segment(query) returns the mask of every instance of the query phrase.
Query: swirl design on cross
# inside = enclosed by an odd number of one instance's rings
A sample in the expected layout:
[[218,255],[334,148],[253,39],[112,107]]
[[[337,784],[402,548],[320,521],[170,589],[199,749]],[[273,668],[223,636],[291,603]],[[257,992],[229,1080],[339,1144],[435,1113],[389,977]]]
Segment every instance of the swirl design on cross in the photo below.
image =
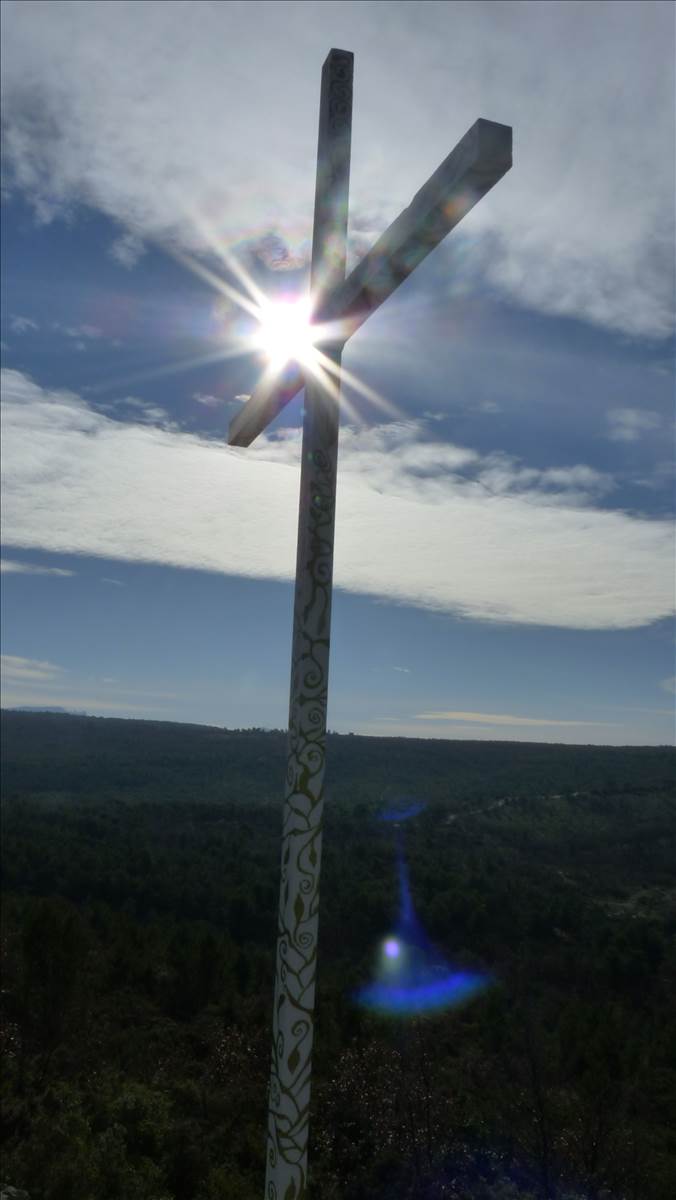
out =
[[330,133],[334,135],[349,131],[351,124],[352,102],[352,58],[351,54],[336,52],[333,57],[333,66],[331,80],[329,88],[328,113],[328,125]]
[[[301,472],[301,502],[308,517],[307,535],[302,543],[301,572],[303,587],[297,586],[294,620],[292,691],[281,870],[283,886],[278,920],[277,985],[273,1015],[273,1042],[267,1163],[279,1173],[282,1165],[295,1189],[287,1194],[301,1198],[305,1190],[305,1147],[309,1110],[321,850],[328,679],[337,439],[329,452],[316,452],[309,456]],[[281,1195],[274,1184],[268,1186],[268,1196]]]

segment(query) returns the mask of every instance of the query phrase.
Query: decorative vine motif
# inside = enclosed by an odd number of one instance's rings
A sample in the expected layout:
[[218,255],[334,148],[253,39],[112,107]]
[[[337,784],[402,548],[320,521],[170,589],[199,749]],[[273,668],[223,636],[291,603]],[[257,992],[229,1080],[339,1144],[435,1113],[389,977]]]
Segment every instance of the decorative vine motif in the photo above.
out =
[[[268,1200],[304,1197],[306,1186],[306,1149],[309,1112],[323,811],[337,443],[337,426],[331,447],[305,453],[301,474],[301,509],[294,628],[288,758],[285,799],[277,953],[277,981],[273,1015],[273,1039],[268,1132]],[[315,395],[306,397],[307,409],[328,403],[318,387]],[[303,440],[310,441],[314,432],[310,421]]]
[[331,56],[331,75],[329,85],[328,110],[328,124],[329,132],[333,134],[349,132],[351,127],[352,101],[353,55],[346,52],[334,51]]

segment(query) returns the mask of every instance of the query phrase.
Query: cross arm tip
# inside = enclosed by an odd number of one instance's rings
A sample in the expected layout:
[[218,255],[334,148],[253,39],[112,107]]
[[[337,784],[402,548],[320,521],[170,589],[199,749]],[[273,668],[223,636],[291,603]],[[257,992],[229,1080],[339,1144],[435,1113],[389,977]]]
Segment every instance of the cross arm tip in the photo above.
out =
[[262,378],[241,410],[233,417],[228,430],[228,444],[233,446],[248,447],[299,391],[304,385],[304,377],[298,364],[290,364],[281,377]]
[[473,127],[483,153],[489,153],[493,156],[512,163],[513,126],[483,118],[478,118]]
[[339,57],[342,59],[348,58],[353,61],[354,59],[354,52],[347,50],[333,47],[329,50],[326,61],[329,62],[334,56]]

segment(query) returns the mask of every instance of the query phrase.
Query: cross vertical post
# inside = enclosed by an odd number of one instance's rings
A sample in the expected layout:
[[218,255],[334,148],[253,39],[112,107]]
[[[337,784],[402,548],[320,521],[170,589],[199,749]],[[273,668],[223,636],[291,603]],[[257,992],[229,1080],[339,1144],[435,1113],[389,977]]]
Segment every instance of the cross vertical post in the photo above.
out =
[[335,49],[329,52],[322,75],[311,277],[314,322],[322,328],[338,329],[329,344],[323,338],[321,363],[332,368],[303,371],[299,365],[286,378],[264,377],[229,426],[229,445],[247,447],[305,384],[305,393],[291,675],[288,758],[284,810],[266,1164],[265,1200],[305,1200],[307,1193],[307,1151],[315,993],[324,782],[339,413],[340,364],[345,343],[512,166],[512,127],[479,118],[346,279],[345,275],[352,109],[353,54]]
[[[307,1149],[314,1014],[324,782],[339,413],[339,373],[330,385],[308,374],[305,391],[290,696],[289,742],[284,811],[266,1159],[265,1200],[304,1200],[307,1183]],[[310,290],[315,304],[345,281],[352,105],[353,54],[333,48],[325,61],[322,76]],[[339,368],[343,342],[322,346],[323,353]]]

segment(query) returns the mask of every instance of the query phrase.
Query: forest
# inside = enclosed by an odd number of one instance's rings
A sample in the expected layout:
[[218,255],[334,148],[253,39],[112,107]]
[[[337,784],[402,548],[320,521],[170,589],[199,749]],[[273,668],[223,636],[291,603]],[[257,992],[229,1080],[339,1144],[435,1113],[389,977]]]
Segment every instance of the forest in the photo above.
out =
[[[375,738],[329,734],[310,1158],[311,1200],[673,1200],[676,1190],[676,753],[669,747],[611,747]],[[286,735],[280,731],[244,730],[6,710],[2,714],[2,1149],[0,1189],[26,1200],[251,1200],[263,1194],[266,1102]],[[413,898],[421,924],[447,961],[484,974],[490,983],[466,1003],[426,1017],[389,1017],[359,1006],[355,992],[372,977],[377,949],[392,927],[398,903],[394,827],[380,819],[385,804],[412,798],[420,810],[402,830]]]

